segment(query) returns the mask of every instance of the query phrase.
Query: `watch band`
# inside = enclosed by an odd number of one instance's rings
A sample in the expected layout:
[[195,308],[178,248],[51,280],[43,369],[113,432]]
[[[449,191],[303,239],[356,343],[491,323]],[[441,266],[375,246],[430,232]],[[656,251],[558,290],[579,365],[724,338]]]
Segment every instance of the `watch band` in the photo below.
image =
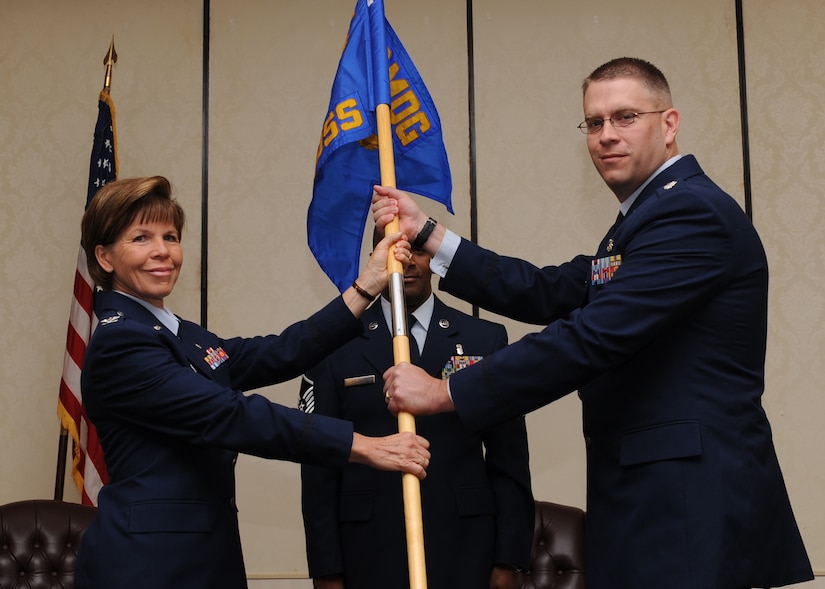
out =
[[425,222],[423,227],[411,245],[412,250],[421,250],[433,231],[437,223],[437,221],[431,217]]

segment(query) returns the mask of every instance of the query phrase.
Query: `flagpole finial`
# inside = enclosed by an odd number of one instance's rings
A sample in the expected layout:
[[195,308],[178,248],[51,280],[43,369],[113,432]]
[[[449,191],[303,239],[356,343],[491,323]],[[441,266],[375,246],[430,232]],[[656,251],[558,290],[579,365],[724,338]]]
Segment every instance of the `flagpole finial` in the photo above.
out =
[[104,58],[103,63],[106,68],[105,73],[104,86],[103,91],[108,93],[110,89],[113,66],[117,61],[117,54],[114,45],[114,34],[113,36],[109,48],[105,57]]

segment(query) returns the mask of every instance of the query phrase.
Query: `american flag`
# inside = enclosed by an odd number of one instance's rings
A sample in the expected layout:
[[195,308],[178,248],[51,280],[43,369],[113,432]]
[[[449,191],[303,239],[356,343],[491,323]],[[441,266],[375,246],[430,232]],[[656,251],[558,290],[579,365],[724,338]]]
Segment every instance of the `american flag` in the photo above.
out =
[[[60,385],[57,413],[62,425],[72,438],[72,477],[82,494],[82,503],[96,506],[98,493],[108,479],[102,451],[96,430],[88,419],[83,405],[80,387],[80,377],[87,344],[98,321],[94,313],[93,302],[94,285],[88,271],[85,252],[82,243],[79,249],[67,335],[63,372]],[[94,134],[86,202],[87,206],[99,188],[116,177],[117,171],[115,116],[114,104],[108,92],[104,90],[100,94],[98,106],[99,112]]]

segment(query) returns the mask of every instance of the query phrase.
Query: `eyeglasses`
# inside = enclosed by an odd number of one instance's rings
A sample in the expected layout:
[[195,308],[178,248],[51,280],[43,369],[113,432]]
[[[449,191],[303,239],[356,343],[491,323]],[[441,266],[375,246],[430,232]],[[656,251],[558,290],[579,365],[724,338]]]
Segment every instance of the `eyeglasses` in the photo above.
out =
[[633,124],[638,116],[648,114],[659,114],[665,112],[664,110],[641,112],[635,112],[628,110],[624,111],[619,111],[615,113],[610,117],[606,119],[595,117],[585,119],[578,127],[584,134],[592,134],[601,131],[606,121],[610,121],[614,128],[623,127],[627,127]]

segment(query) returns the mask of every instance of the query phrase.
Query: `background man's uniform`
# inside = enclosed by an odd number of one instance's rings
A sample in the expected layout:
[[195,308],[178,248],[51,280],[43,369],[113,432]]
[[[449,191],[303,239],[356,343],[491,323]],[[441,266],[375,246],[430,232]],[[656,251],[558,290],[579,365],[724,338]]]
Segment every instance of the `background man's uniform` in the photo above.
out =
[[[493,564],[500,564],[528,568],[533,531],[534,505],[530,485],[528,446],[523,416],[473,434],[453,414],[415,418],[417,433],[430,441],[432,458],[421,486],[425,552],[429,589],[488,588]],[[302,499],[310,577],[318,577],[343,573],[346,587],[362,589],[404,588],[409,584],[401,475],[352,463],[342,471],[317,467],[302,467]],[[398,422],[386,409],[382,373],[393,364],[391,335],[380,304],[375,304],[362,315],[364,335],[348,343],[307,374],[302,389],[301,407],[307,411],[353,420],[355,430],[370,437],[398,431]],[[482,357],[507,344],[504,326],[470,316],[449,307],[436,298],[419,365],[432,375],[440,377],[445,366],[458,357]]]

